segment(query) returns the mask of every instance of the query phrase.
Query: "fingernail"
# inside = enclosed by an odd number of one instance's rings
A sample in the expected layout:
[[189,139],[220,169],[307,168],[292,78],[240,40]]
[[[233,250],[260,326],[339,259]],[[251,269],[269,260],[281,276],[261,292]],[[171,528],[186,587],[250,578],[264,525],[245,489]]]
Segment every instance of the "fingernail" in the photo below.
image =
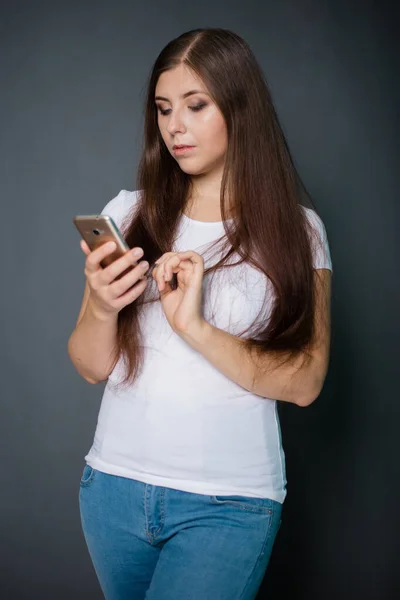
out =
[[134,248],[136,249],[132,250],[132,255],[135,257],[139,257],[143,255],[143,250],[140,248]]

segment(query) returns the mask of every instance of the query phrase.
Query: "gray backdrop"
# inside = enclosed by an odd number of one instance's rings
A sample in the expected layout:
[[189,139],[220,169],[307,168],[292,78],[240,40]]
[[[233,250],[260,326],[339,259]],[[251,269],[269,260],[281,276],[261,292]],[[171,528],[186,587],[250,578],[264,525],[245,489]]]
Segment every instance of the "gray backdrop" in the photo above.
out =
[[320,211],[328,233],[334,266],[331,364],[324,390],[317,402],[306,410],[282,403],[280,407],[289,483],[283,523],[259,598],[322,600],[356,598],[384,600],[399,597],[399,470],[394,438],[400,417],[398,385],[395,376],[399,327],[398,271],[395,267],[395,175],[398,126],[397,48],[395,14],[386,2],[287,1],[182,3],[170,2],[36,2],[2,1],[0,18],[1,118],[2,311],[1,470],[1,599],[98,599],[102,597],[81,531],[78,507],[79,479],[95,428],[103,385],[91,386],[77,374],[67,355],[67,340],[75,325],[84,286],[84,258],[72,220],[74,214],[99,212],[122,188],[134,189],[140,146],[145,81],[155,57],[170,39],[189,29],[208,25],[233,29],[249,42],[264,69],[297,166]]

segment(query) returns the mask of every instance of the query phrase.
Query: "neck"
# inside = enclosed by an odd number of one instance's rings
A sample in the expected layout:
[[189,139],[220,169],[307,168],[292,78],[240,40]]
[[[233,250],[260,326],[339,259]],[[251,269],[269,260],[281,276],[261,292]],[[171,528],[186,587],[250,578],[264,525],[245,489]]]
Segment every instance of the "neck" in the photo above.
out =
[[[192,177],[191,188],[184,212],[189,217],[196,220],[205,221],[220,221],[222,218],[220,207],[220,200],[222,173]],[[228,213],[228,218],[231,218]]]

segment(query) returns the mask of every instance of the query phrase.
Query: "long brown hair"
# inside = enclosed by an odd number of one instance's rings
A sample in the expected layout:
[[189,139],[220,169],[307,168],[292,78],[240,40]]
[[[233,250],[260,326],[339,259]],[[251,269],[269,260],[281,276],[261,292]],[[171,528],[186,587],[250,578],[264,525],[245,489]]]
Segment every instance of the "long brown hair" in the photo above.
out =
[[[182,171],[167,149],[158,129],[155,90],[158,79],[162,73],[181,64],[187,65],[203,81],[226,121],[228,144],[221,187],[221,212],[226,235],[223,257],[204,273],[228,267],[227,262],[234,255],[260,269],[272,282],[275,296],[270,318],[248,337],[243,339],[245,350],[255,351],[256,357],[267,351],[280,360],[280,364],[304,354],[306,361],[310,356],[308,350],[314,331],[315,294],[313,284],[313,268],[310,238],[313,232],[301,206],[304,199],[313,204],[296,170],[275,110],[263,73],[247,43],[237,34],[225,29],[208,28],[189,31],[168,43],[156,60],[149,78],[145,108],[144,147],[138,170],[136,189],[141,191],[137,209],[127,217],[122,228],[129,246],[141,246],[150,265],[165,252],[171,251],[180,218],[187,203],[191,188],[191,177]],[[121,310],[118,317],[118,328],[114,365],[121,356],[125,358],[126,374],[120,385],[133,383],[142,369],[144,356],[139,314],[144,303],[159,300],[148,295],[146,290],[138,299]],[[235,219],[227,221],[227,193],[235,209]]]

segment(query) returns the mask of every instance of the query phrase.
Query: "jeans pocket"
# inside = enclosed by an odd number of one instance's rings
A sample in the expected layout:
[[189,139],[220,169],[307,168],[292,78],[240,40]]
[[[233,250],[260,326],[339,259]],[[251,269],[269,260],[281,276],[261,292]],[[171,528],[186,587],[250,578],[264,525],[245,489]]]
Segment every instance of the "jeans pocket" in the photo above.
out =
[[255,513],[267,514],[272,515],[275,502],[268,498],[261,498],[233,495],[226,496],[224,495],[215,495],[211,496],[210,495],[211,503],[215,505],[228,506],[237,509]]
[[93,481],[96,473],[96,470],[92,467],[90,465],[86,464],[84,467],[81,478],[80,483],[81,487],[86,487],[90,485]]

